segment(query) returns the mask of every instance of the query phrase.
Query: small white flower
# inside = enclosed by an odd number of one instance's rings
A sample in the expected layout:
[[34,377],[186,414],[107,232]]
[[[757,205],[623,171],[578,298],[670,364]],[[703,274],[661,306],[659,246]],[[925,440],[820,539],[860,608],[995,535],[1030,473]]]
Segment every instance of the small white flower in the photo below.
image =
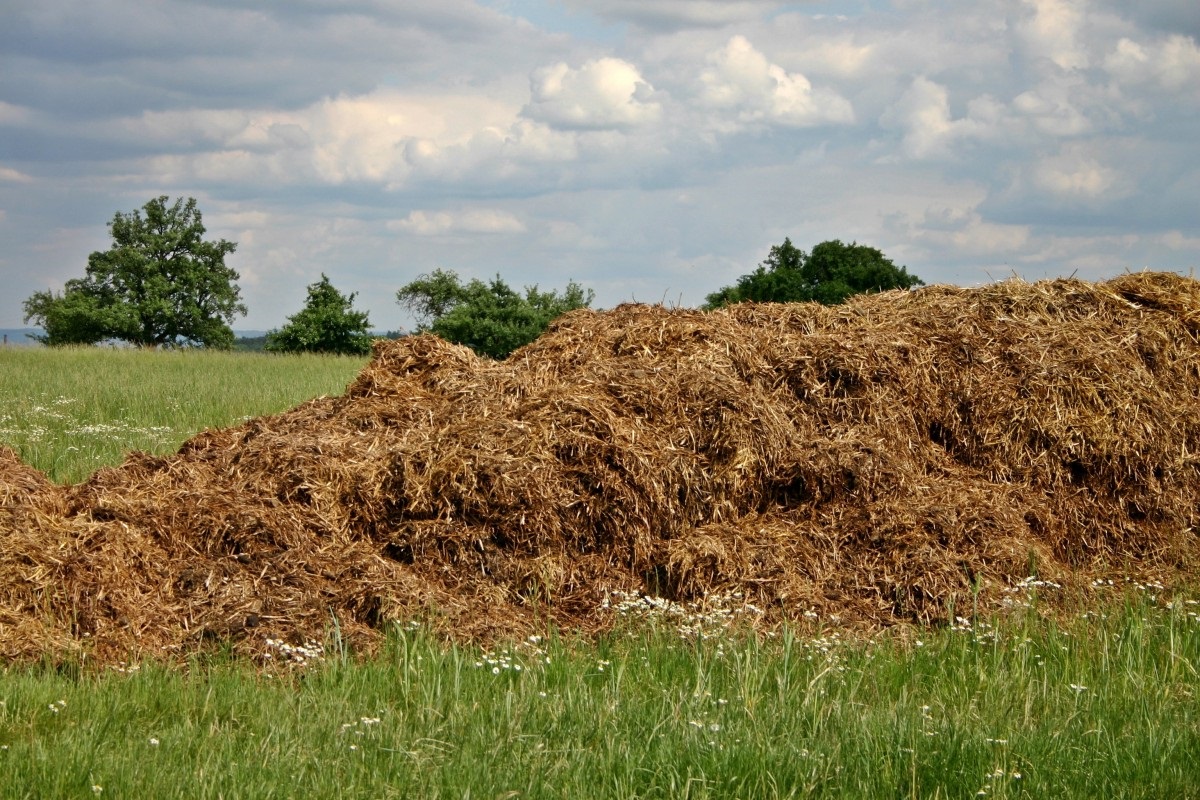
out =
[[103,787],[99,785],[93,784],[91,787],[93,794],[98,795],[102,793]]
[[157,747],[160,743],[158,739],[154,737],[150,737],[148,741],[149,745],[154,746],[152,747]]
[[1085,686],[1072,683],[1069,686],[1070,689],[1078,694],[1083,692],[1087,690],[1087,687]]

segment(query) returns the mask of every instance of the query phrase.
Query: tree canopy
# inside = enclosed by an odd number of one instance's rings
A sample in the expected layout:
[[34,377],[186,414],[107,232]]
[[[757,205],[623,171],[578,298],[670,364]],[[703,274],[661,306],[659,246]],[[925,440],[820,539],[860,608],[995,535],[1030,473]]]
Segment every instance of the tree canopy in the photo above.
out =
[[568,311],[590,306],[595,293],[571,281],[562,293],[539,291],[536,286],[526,287],[523,294],[510,288],[499,276],[486,283],[475,278],[465,285],[454,271],[438,269],[422,276],[398,290],[397,301],[417,316],[420,323],[419,330],[433,333],[449,341],[469,346],[479,354],[501,359],[540,336],[555,318]]
[[225,257],[235,251],[237,244],[226,240],[206,241],[202,217],[194,197],[168,204],[168,196],[160,196],[128,214],[117,212],[108,227],[113,241],[110,250],[93,252],[89,255],[85,277],[68,280],[62,295],[49,291],[37,292],[24,302],[25,322],[35,321],[46,333],[38,339],[49,345],[90,344],[115,338],[142,347],[198,345],[226,349],[235,341],[230,325],[236,315],[244,315],[247,309],[241,302],[238,273],[225,264]]
[[829,305],[841,303],[855,294],[870,293],[900,288],[908,289],[924,283],[916,276],[908,273],[905,266],[898,267],[878,249],[854,243],[848,245],[838,240],[825,241],[815,246],[810,254],[794,246],[788,237],[783,243],[772,247],[766,259],[751,273],[741,276],[735,285],[723,288],[707,296],[704,308],[712,309],[738,302],[799,302],[814,301]]
[[271,352],[311,352],[362,355],[370,352],[372,338],[369,332],[368,312],[355,311],[352,306],[357,293],[345,296],[333,286],[326,275],[322,272],[321,280],[308,286],[305,308],[289,318],[281,330],[268,332],[265,349]]

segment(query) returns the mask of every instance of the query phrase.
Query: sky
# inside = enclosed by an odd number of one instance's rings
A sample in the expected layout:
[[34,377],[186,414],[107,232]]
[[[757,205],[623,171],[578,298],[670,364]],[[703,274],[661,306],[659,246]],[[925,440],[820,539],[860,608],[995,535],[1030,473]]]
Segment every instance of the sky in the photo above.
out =
[[396,289],[435,268],[549,291],[575,281],[595,291],[599,309],[630,301],[692,306],[754,268],[785,237],[804,250],[830,238],[874,246],[927,282],[972,286],[1016,276],[1030,281],[1072,275],[1091,280],[1148,268],[1192,273],[1200,260],[1200,4],[1193,0],[863,0],[788,3],[771,0],[146,0],[0,0],[0,327],[21,327],[25,297],[83,276],[89,253],[109,247],[108,222],[159,196],[197,198],[209,238],[238,243],[230,258],[249,312],[232,326],[242,330],[278,328],[303,307],[307,286],[326,274],[381,331],[410,328],[414,319],[396,301]]

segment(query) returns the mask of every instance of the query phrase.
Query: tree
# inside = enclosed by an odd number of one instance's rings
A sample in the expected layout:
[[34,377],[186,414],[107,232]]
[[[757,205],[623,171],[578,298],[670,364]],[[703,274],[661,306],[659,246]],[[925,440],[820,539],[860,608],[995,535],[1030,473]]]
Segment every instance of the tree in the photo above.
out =
[[305,307],[292,317],[282,329],[267,333],[265,349],[271,352],[313,352],[360,355],[370,353],[372,337],[369,333],[368,313],[353,310],[352,305],[357,294],[343,295],[333,286],[323,272],[321,280],[308,286],[308,295]]
[[160,196],[128,214],[117,212],[108,227],[114,244],[109,250],[90,253],[85,277],[67,281],[62,295],[49,291],[37,292],[24,302],[25,322],[34,321],[47,332],[39,339],[48,345],[91,344],[112,338],[143,347],[200,345],[228,350],[235,339],[230,325],[236,315],[245,315],[247,309],[241,302],[238,273],[225,264],[225,257],[235,251],[237,244],[225,240],[205,241],[201,214],[193,197],[168,205],[168,196]]
[[67,281],[65,293],[59,296],[50,291],[36,292],[24,302],[25,321],[36,320],[46,335],[30,335],[45,344],[56,346],[75,345],[90,345],[107,338],[106,330],[102,322],[104,314],[99,298],[79,288],[80,279]]
[[469,346],[479,354],[501,359],[540,336],[555,318],[568,311],[590,306],[595,294],[570,281],[563,293],[539,291],[536,286],[526,288],[524,294],[514,291],[498,276],[487,284],[475,278],[465,285],[454,272],[439,269],[421,276],[398,291],[396,299],[418,317],[420,324],[418,330],[432,332],[449,341]]
[[738,302],[797,302],[814,301],[829,305],[841,303],[856,294],[877,292],[899,288],[909,289],[924,283],[917,276],[909,274],[904,266],[898,267],[878,249],[855,243],[848,245],[838,240],[822,242],[814,247],[810,255],[792,245],[788,237],[783,243],[772,247],[767,257],[752,273],[741,276],[734,286],[725,287],[707,296],[704,308],[712,309]]

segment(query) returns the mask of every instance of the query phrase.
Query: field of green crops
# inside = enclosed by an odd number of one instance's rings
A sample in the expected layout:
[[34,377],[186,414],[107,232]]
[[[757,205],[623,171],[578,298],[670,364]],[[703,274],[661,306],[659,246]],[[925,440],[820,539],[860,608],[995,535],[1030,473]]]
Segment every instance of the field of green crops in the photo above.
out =
[[[256,798],[261,797],[647,798],[897,797],[1166,798],[1200,797],[1200,606],[1194,598],[1128,582],[1121,601],[1052,623],[1038,616],[1038,593],[1053,589],[1030,583],[1018,611],[1004,620],[963,620],[948,629],[894,631],[863,640],[832,629],[754,634],[693,618],[703,612],[630,598],[612,605],[619,627],[597,642],[566,633],[484,649],[436,640],[416,621],[396,621],[381,655],[363,660],[343,648],[335,633],[305,653],[280,647],[277,668],[263,673],[233,658],[212,655],[181,670],[140,662],[102,671],[75,667],[0,665],[0,797]],[[75,481],[133,449],[169,453],[191,434],[343,390],[363,360],[230,354],[0,348],[0,441],[59,482]]]

